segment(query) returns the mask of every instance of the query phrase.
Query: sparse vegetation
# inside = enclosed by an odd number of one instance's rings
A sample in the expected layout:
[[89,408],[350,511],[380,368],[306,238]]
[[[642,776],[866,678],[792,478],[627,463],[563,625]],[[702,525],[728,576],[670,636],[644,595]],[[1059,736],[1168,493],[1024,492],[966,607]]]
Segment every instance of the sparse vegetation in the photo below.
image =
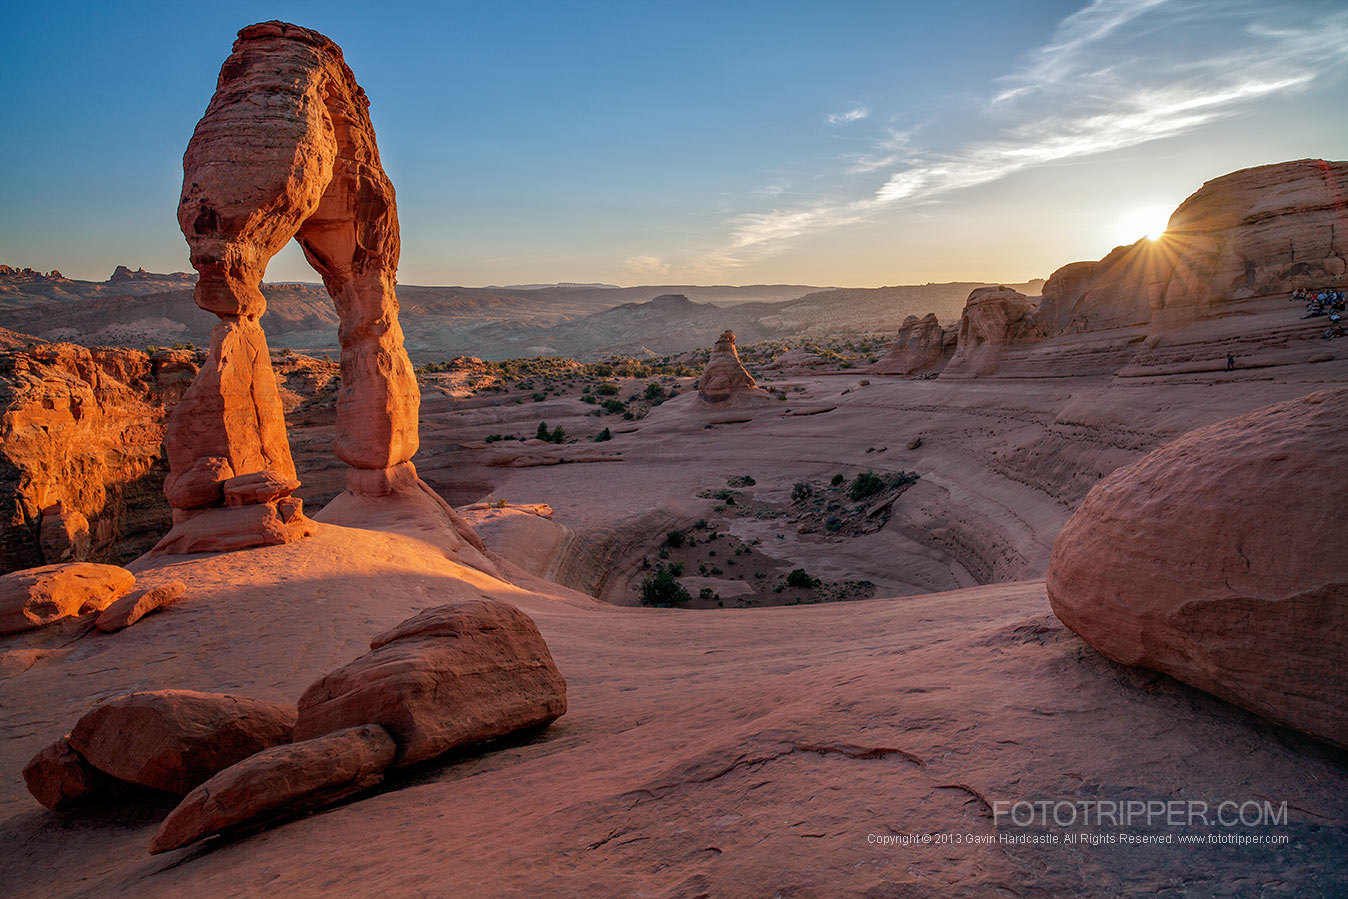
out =
[[791,587],[811,589],[819,585],[820,581],[810,576],[803,568],[796,568],[787,575],[786,584]]
[[882,492],[887,486],[885,480],[871,471],[867,471],[858,475],[851,483],[848,493],[849,498],[854,501],[861,501]]
[[602,442],[612,440],[612,434],[609,428],[605,427],[602,431],[595,435],[592,442]]
[[757,482],[752,476],[746,475],[731,477],[727,482],[728,487],[743,487],[754,486]]
[[[674,565],[659,565],[654,574],[642,580],[640,591],[642,605],[657,607],[670,607],[691,601],[691,594],[677,579],[678,575],[674,570]],[[683,565],[676,563],[680,574]]]

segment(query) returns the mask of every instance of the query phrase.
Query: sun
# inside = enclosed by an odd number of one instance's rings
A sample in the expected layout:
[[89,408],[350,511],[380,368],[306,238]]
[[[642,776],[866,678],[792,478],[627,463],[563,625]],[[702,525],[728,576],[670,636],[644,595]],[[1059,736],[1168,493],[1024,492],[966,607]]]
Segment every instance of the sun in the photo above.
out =
[[1170,206],[1153,205],[1129,210],[1119,218],[1115,230],[1115,237],[1123,244],[1130,244],[1142,237],[1155,241],[1165,232],[1171,212]]

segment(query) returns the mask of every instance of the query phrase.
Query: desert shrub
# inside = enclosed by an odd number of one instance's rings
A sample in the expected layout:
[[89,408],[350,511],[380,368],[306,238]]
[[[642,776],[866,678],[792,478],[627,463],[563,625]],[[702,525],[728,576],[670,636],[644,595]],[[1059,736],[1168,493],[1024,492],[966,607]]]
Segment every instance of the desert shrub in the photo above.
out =
[[593,442],[602,442],[612,440],[612,435],[610,429],[606,427],[593,438]]
[[833,515],[828,517],[825,523],[826,529],[831,532],[835,532],[841,529],[843,523],[840,517]]
[[677,530],[671,530],[666,534],[665,541],[665,545],[674,548],[681,548],[686,544],[687,538],[683,531]]
[[625,407],[624,403],[616,399],[608,399],[602,404],[604,409],[610,413],[617,414],[625,411]]
[[609,377],[613,375],[614,371],[612,365],[600,363],[593,366],[593,371],[596,376],[603,377]]
[[642,605],[661,607],[668,607],[691,600],[691,596],[687,589],[677,580],[677,575],[671,570],[673,566],[660,565],[653,575],[643,579],[640,590]]
[[728,487],[741,487],[754,486],[757,482],[751,475],[731,477],[727,482]]
[[658,382],[651,382],[646,385],[644,395],[647,400],[655,400],[662,399],[665,394],[664,388]]
[[819,581],[811,576],[802,568],[798,568],[791,571],[786,578],[786,584],[791,587],[804,588],[813,588],[819,585]]
[[841,474],[836,474],[830,482],[832,486],[836,487],[844,483],[846,480],[845,476]]
[[715,598],[715,595],[713,589],[709,587],[702,587],[699,592],[699,598],[703,600],[709,600]]
[[793,487],[791,497],[793,501],[803,501],[812,496],[813,492],[812,486],[806,482],[797,482]]
[[869,471],[858,475],[850,485],[848,493],[850,499],[854,501],[860,501],[883,491],[886,487],[885,479]]
[[559,426],[554,430],[549,430],[545,422],[540,422],[535,436],[538,439],[557,444],[564,442],[565,435],[563,428]]
[[537,392],[531,395],[534,402],[543,402],[546,398],[546,393]]
[[616,383],[608,382],[603,382],[598,385],[595,390],[596,394],[607,396],[615,396],[619,393],[620,389]]
[[580,398],[581,402],[594,405],[597,401],[594,396],[587,393],[588,394],[583,394]]

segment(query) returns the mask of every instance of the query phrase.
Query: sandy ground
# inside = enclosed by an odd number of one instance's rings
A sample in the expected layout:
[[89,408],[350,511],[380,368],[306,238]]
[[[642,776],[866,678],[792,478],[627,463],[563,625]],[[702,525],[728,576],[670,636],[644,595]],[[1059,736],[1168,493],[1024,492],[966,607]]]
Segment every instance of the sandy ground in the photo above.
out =
[[[547,502],[572,537],[559,542],[561,580],[582,583],[581,567],[620,573],[597,580],[625,591],[621,572],[655,550],[668,528],[702,518],[779,559],[784,573],[802,560],[816,577],[871,579],[882,598],[804,606],[663,610],[607,605],[465,551],[426,507],[346,509],[366,530],[329,524],[301,544],[138,565],[143,582],[177,577],[189,583],[188,599],[114,635],[58,627],[0,641],[0,783],[0,895],[761,896],[1156,895],[1315,896],[1348,893],[1348,757],[1169,679],[1107,662],[1052,616],[1040,580],[1055,533],[1095,479],[1182,431],[1348,379],[1348,361],[1302,362],[1236,371],[941,382],[847,374],[793,379],[805,391],[733,425],[680,396],[602,446],[614,461],[540,465],[576,448],[527,446],[531,467],[476,464],[461,479],[519,502]],[[19,769],[97,701],[135,689],[190,688],[293,701],[315,677],[361,653],[372,635],[426,607],[473,595],[512,601],[535,617],[569,684],[570,712],[542,734],[401,772],[371,795],[260,834],[149,857],[145,847],[171,802],[50,814],[26,795]],[[796,481],[868,470],[917,470],[921,479],[896,501],[891,522],[874,534],[836,541],[791,531],[778,540],[771,520],[720,513],[699,492],[751,474],[755,499],[781,501]],[[1042,801],[1176,803],[1287,803],[1284,822],[1232,828],[1209,822],[1020,826],[996,809]],[[486,449],[474,441],[501,428],[505,415],[430,399],[425,410],[431,445],[462,447],[418,462],[431,478]],[[1179,844],[1181,836],[1285,836],[1286,845]],[[1006,842],[1029,835],[1060,838],[1050,845]],[[1171,842],[1122,842],[1140,834]]]

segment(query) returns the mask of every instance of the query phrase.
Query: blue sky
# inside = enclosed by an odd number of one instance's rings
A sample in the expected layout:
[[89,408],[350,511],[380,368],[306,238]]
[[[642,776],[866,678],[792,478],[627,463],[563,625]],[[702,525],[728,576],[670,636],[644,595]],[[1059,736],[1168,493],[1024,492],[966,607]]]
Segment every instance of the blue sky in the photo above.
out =
[[[1348,6],[1340,0],[1111,0],[1030,3],[698,2],[330,3],[50,3],[10,9],[0,45],[0,261],[102,280],[118,262],[163,271],[187,268],[187,252],[174,218],[184,149],[238,28],[273,17],[316,28],[338,42],[371,100],[383,161],[397,189],[403,236],[402,283],[479,285],[567,280],[621,283],[803,283],[860,286],[952,280],[1022,280],[1135,239],[1206,180],[1245,166],[1304,157],[1348,158]],[[316,280],[293,247],[272,261],[268,280]]]

